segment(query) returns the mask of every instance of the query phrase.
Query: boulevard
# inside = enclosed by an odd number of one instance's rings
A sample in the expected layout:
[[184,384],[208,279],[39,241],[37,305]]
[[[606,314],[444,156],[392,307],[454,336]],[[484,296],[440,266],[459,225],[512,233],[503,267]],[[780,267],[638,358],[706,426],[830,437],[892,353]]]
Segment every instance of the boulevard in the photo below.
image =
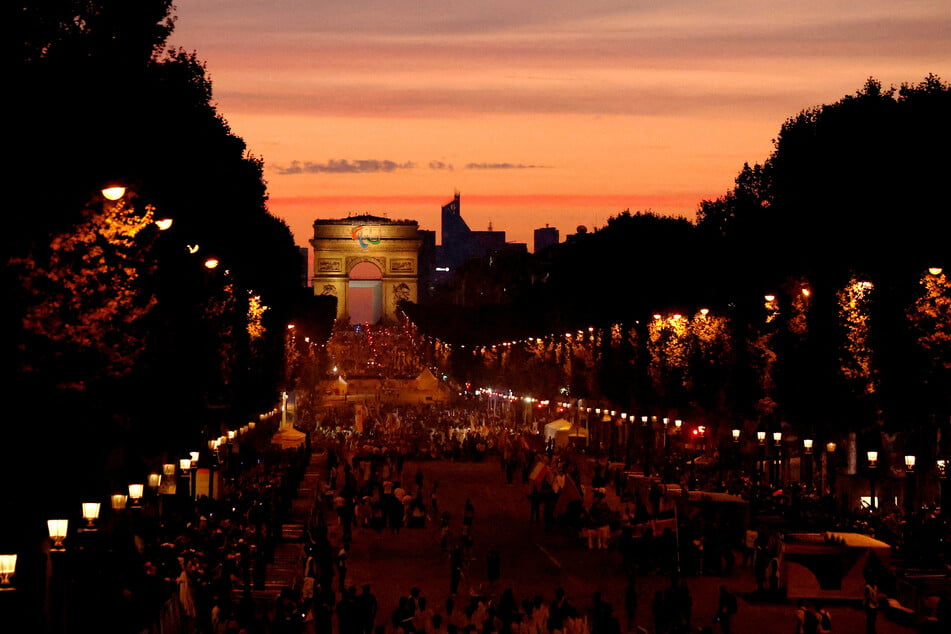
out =
[[[440,510],[449,511],[451,532],[458,537],[465,499],[471,499],[475,509],[472,552],[467,562],[469,568],[460,586],[456,602],[460,606],[472,595],[488,597],[495,601],[506,588],[511,588],[519,601],[539,596],[549,603],[560,586],[581,614],[587,614],[595,591],[611,604],[624,632],[627,615],[623,606],[626,580],[617,547],[590,551],[578,536],[562,525],[547,533],[542,525],[529,523],[528,485],[520,482],[509,485],[495,455],[481,462],[454,462],[445,460],[407,461],[402,472],[411,480],[418,469],[423,473],[424,491],[437,480]],[[416,586],[437,613],[444,612],[444,603],[449,594],[449,556],[440,547],[439,521],[428,521],[424,529],[403,528],[397,535],[387,530],[355,529],[349,556],[348,585],[370,584],[380,606],[377,625],[385,624],[388,633],[390,612]],[[791,601],[760,602],[752,598],[756,585],[752,569],[737,566],[729,576],[701,576],[685,573],[684,579],[693,599],[693,631],[712,624],[721,583],[738,596],[739,611],[733,622],[733,633],[795,632],[795,603]],[[632,632],[653,631],[652,596],[670,585],[670,575],[645,571],[637,575],[637,612]],[[830,605],[836,632],[865,632],[865,615],[857,602]],[[501,574],[497,583],[489,583],[486,570],[486,553],[494,546],[501,556]],[[912,632],[917,630],[895,623],[884,617],[878,620],[878,633]],[[330,512],[331,536],[339,539],[339,528]],[[616,496],[608,495],[613,507],[622,504]]]

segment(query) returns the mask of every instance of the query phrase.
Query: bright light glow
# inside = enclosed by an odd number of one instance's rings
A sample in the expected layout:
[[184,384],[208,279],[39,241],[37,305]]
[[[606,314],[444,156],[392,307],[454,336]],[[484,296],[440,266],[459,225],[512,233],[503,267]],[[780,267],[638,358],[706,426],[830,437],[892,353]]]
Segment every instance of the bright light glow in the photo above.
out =
[[143,497],[144,484],[138,483],[128,484],[129,496],[133,501],[137,501]]
[[738,441],[741,433],[741,429],[734,428],[732,431],[732,436],[734,441]]
[[107,199],[111,201],[115,201],[120,199],[125,196],[126,188],[121,186],[111,186],[105,188],[101,190],[102,195]]
[[59,549],[63,547],[63,543],[68,531],[68,519],[49,519],[47,522],[49,535],[53,542],[53,547]]
[[870,466],[875,466],[877,462],[878,458],[878,451],[867,451],[867,458]]
[[804,448],[807,453],[811,452],[813,448],[813,440],[808,438],[803,440],[803,442]]
[[929,274],[937,276],[941,274],[943,271],[943,269],[939,267],[932,267],[928,269]]
[[11,576],[15,572],[17,559],[17,554],[2,554],[0,557],[0,585],[9,585]]
[[100,510],[100,502],[84,502],[82,505],[82,514],[87,523],[91,526],[98,517]]
[[120,510],[125,509],[128,497],[124,494],[116,493],[111,496],[111,505],[114,510]]
[[220,263],[218,259],[213,257],[211,257],[205,260],[204,265],[207,269],[214,269],[218,267]]
[[906,469],[913,470],[915,466],[916,462],[916,455],[906,455],[904,458]]
[[198,252],[200,248],[198,244],[194,244],[190,245],[186,245],[186,248],[189,254],[194,254]]
[[155,223],[158,229],[162,231],[168,230],[173,224],[173,219],[169,218],[156,219]]

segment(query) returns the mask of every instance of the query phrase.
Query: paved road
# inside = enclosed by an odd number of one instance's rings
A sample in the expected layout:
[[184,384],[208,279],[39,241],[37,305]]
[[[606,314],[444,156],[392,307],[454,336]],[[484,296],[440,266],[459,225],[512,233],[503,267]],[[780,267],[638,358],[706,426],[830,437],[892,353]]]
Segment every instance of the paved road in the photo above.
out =
[[[459,536],[465,499],[470,497],[475,507],[473,530],[474,544],[468,574],[461,584],[459,596],[465,598],[474,590],[496,595],[511,586],[518,601],[538,595],[550,601],[556,588],[563,587],[575,605],[584,612],[591,603],[592,592],[600,591],[604,599],[613,605],[623,627],[626,622],[623,601],[625,582],[617,549],[590,550],[562,529],[546,534],[542,527],[529,524],[528,484],[507,485],[497,459],[482,463],[456,463],[445,461],[407,462],[402,474],[409,483],[421,468],[427,500],[433,481],[438,481],[439,509],[450,512],[452,535]],[[389,633],[389,617],[400,596],[406,596],[415,585],[437,611],[441,611],[449,592],[449,556],[439,548],[439,522],[430,522],[425,529],[402,529],[399,534],[356,529],[350,554],[347,585],[370,584],[381,605],[377,624],[386,624]],[[794,605],[790,603],[752,603],[745,597],[755,586],[751,570],[738,568],[728,577],[706,576],[685,578],[694,600],[694,626],[709,625],[716,606],[719,585],[723,584],[741,596],[733,629],[734,634],[794,632]],[[669,578],[659,575],[639,576],[636,625],[652,631],[651,600],[656,589],[667,587]],[[864,613],[856,606],[832,605],[835,633],[865,632]],[[493,544],[501,555],[501,578],[495,589],[487,586],[485,554]],[[889,621],[883,614],[877,631],[882,634],[897,634],[915,631]]]

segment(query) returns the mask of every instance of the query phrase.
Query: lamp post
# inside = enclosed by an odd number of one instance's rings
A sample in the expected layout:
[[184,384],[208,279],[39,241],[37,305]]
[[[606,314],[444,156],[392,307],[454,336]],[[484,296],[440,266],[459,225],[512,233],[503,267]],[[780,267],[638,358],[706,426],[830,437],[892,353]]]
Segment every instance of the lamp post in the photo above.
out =
[[906,511],[910,518],[914,513],[915,505],[915,476],[916,456],[908,454],[904,456],[906,487],[905,495]]
[[823,490],[828,489],[830,493],[835,493],[835,471],[836,467],[835,460],[835,456],[837,448],[837,444],[833,441],[828,441],[825,446],[825,451],[822,456],[821,477],[822,481],[820,484]]
[[805,481],[807,485],[807,490],[811,491],[814,487],[813,484],[813,447],[814,441],[810,438],[805,438],[803,441],[803,461],[805,464]]
[[776,451],[776,455],[773,462],[774,466],[774,482],[776,482],[777,486],[782,487],[783,483],[782,472],[782,432],[774,432],[772,435]]
[[873,511],[877,509],[876,493],[875,489],[877,470],[878,452],[873,450],[867,451],[870,486],[870,507]]
[[947,480],[949,473],[948,459],[936,459],[936,473],[938,481],[939,491],[939,502],[943,514],[947,508],[951,507],[951,505],[946,504],[946,498],[949,497],[947,484]]
[[192,462],[190,458],[183,458],[179,460],[179,468],[187,482],[186,489],[186,496],[190,498],[192,495],[192,476],[191,472],[192,466]]

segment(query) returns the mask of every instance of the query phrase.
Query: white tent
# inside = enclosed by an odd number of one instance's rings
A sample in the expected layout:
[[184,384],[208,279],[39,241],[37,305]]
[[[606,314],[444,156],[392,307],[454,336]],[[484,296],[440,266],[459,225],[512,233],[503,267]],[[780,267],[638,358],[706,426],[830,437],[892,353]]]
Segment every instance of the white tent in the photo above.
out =
[[575,426],[568,420],[562,418],[552,421],[545,425],[545,439],[547,443],[553,438],[556,446],[563,446],[567,444],[570,437],[587,437],[587,430],[582,427]]
[[295,448],[305,444],[306,440],[306,434],[290,426],[288,426],[279,430],[272,438],[271,443],[279,445],[283,449]]

